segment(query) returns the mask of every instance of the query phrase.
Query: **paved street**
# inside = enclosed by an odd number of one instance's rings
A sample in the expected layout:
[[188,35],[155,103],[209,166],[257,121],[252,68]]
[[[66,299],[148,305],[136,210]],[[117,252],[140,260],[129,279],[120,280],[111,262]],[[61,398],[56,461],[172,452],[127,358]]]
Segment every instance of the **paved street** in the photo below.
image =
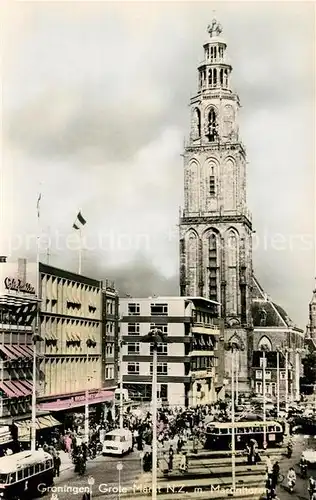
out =
[[[77,488],[88,487],[88,478],[93,476],[95,483],[92,487],[93,497],[102,500],[118,500],[122,498],[136,498],[141,499],[146,498],[148,491],[146,484],[150,483],[150,474],[142,475],[141,466],[138,452],[134,452],[124,458],[106,457],[101,456],[92,461],[88,462],[86,474],[82,478],[73,473],[73,468],[64,471],[55,482],[57,490],[50,493],[47,498],[52,498],[52,493],[56,494],[59,500],[81,500],[84,491]],[[161,491],[160,500],[172,500],[176,492],[177,500],[187,499],[189,494],[192,499],[206,500],[220,497],[229,498],[229,494],[208,491],[209,485],[205,489],[204,485],[214,482],[222,485],[223,491],[230,486],[230,473],[229,460],[222,459],[223,467],[220,463],[221,459],[211,458],[207,459],[203,458],[191,462],[193,468],[199,476],[199,470],[207,468],[205,477],[193,480],[196,484],[196,491],[192,490],[185,492],[183,487],[183,493],[177,487],[173,493],[171,488],[168,493]],[[284,457],[279,457],[281,472],[285,477],[283,484],[278,486],[277,494],[280,500],[309,500],[307,489],[308,485],[308,479],[303,480],[300,476],[298,465],[302,451],[308,448],[316,449],[316,438],[301,436],[293,436],[294,445],[293,456],[290,460]],[[246,470],[243,458],[237,459],[236,478],[240,485],[243,480],[245,487],[248,483],[254,494],[239,495],[239,498],[255,498],[259,499],[261,495],[256,491],[256,487],[262,487],[264,476],[264,468],[263,464],[255,471],[250,472]],[[294,466],[297,474],[297,484],[293,494],[288,493],[286,489],[286,476],[290,466]],[[160,477],[160,482],[172,484],[183,484],[193,482],[180,476],[176,482],[177,471],[169,481]],[[121,495],[118,494],[119,474],[117,467],[118,462],[122,462],[123,468],[120,474]],[[313,475],[316,479],[316,469],[309,469],[309,476]],[[273,462],[278,457],[271,449],[271,458]]]
[[[121,489],[126,488],[131,491],[133,485],[141,475],[141,465],[137,451],[121,459],[120,458],[99,456],[95,460],[87,462],[87,471],[85,475],[81,477],[74,473],[73,468],[62,472],[61,477],[55,480],[55,486],[58,490],[53,492],[58,495],[58,500],[81,500],[84,490],[78,491],[78,488],[88,487],[88,478],[93,477],[96,483],[92,486],[93,498],[112,500],[117,500],[119,497],[117,491],[119,480],[119,473],[117,469],[118,462],[122,462],[123,468],[120,474],[120,479]],[[53,491],[47,497],[51,498]]]

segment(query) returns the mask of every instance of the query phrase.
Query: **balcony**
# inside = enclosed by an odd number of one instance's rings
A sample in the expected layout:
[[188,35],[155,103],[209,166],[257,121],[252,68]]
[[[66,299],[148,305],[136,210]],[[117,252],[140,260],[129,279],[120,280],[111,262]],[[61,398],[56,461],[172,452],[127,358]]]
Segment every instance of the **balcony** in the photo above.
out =
[[196,380],[208,378],[215,378],[216,374],[215,371],[215,367],[211,368],[195,371],[190,371],[190,374],[189,374],[193,380]]
[[213,350],[194,350],[189,353],[189,357],[197,357],[201,356],[206,357],[215,357],[215,354]]
[[220,330],[219,326],[213,324],[201,323],[197,323],[195,322],[192,327],[192,334],[212,335],[218,335],[220,334]]

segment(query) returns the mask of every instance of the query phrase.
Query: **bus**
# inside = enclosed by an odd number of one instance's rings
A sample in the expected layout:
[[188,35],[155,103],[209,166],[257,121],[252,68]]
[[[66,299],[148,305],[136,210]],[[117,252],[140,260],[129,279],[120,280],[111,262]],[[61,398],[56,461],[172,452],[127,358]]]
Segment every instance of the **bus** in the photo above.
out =
[[0,498],[7,500],[24,500],[40,496],[41,492],[53,485],[54,471],[53,457],[48,453],[42,450],[32,451],[28,450],[0,458]]
[[[273,421],[247,421],[243,422],[237,422],[234,424],[235,434],[235,449],[240,450],[245,449],[250,440],[254,438],[257,442],[259,447],[263,447],[264,437],[264,427],[266,430],[266,442],[268,447],[279,446],[281,445],[283,441],[284,431],[282,426],[279,422]],[[216,449],[219,450],[226,450],[231,448],[232,440],[232,422],[212,422],[207,426],[205,435],[206,439],[204,447],[210,450]]]

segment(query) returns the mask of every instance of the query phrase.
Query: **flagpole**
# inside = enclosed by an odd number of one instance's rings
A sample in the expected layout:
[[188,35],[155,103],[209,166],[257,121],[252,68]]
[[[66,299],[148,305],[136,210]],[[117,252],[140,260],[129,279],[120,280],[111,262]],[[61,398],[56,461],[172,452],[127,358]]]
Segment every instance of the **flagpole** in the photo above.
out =
[[79,259],[78,274],[81,275],[82,267],[82,235],[81,228],[79,228]]
[[40,210],[41,192],[38,197],[37,206],[37,226],[36,249],[36,270],[37,292],[37,308],[36,321],[35,332],[33,338],[33,359],[32,376],[33,380],[32,389],[32,408],[31,431],[31,451],[36,451],[36,396],[37,374],[37,348],[36,344],[37,340],[40,336],[40,271],[39,267],[40,263]]

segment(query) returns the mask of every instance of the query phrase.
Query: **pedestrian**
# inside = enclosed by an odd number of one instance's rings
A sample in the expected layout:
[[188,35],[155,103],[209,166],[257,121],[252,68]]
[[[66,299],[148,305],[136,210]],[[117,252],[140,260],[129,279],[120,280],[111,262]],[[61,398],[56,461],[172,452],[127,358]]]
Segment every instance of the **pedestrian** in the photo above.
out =
[[182,473],[187,472],[188,468],[188,458],[186,452],[183,452],[181,457],[180,466],[180,470]]
[[271,460],[269,454],[266,458],[266,469],[267,477],[271,479],[272,479],[273,468]]
[[54,460],[54,473],[56,477],[59,477],[60,474],[61,460],[58,452],[57,452],[53,460]]
[[169,450],[168,465],[168,472],[171,472],[173,468],[173,461],[174,455],[174,451],[172,446],[171,445]]
[[280,467],[278,461],[276,461],[273,465],[272,469],[272,473],[271,477],[272,481],[272,488],[275,489],[276,489],[277,483],[278,483],[278,479],[280,471]]

